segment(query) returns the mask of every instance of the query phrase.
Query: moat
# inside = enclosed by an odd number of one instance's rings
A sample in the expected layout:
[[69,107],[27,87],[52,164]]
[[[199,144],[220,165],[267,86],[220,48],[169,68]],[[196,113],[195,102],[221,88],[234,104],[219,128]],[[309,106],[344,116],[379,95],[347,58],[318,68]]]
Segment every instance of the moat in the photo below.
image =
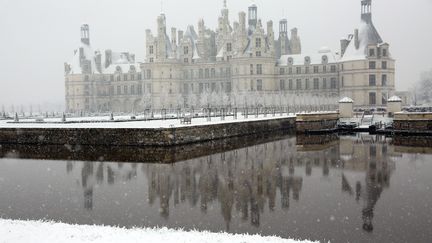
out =
[[41,147],[0,145],[0,202],[0,217],[10,219],[54,220],[67,223],[109,225],[132,227],[162,227],[206,230],[214,232],[224,232],[272,235],[290,238],[337,242],[413,242],[432,242],[432,147],[420,147],[423,139],[401,140],[364,134],[348,136],[294,136],[289,134],[272,138],[264,137],[235,140],[222,145],[211,143],[167,151],[167,161],[160,154],[164,153],[160,151],[151,158],[160,158],[162,163],[141,163],[153,149],[78,147]]

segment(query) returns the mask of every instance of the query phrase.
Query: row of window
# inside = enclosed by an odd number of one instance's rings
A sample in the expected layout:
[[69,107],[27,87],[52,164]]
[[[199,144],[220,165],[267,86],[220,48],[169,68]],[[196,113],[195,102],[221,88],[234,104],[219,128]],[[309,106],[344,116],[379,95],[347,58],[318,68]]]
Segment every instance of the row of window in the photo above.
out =
[[[371,74],[370,76],[369,74],[369,86],[377,86],[377,76],[375,74]],[[388,79],[386,74],[382,74],[381,77],[381,86],[387,86],[387,83]]]
[[214,68],[209,69],[209,68],[204,69],[200,69],[195,72],[194,70],[184,70],[183,77],[184,75],[184,79],[192,79],[197,78],[201,79],[206,78],[216,78],[217,76],[220,77],[229,77],[231,74],[231,68],[227,67],[229,68],[220,68],[218,73],[216,73],[216,69]]
[[[370,61],[369,64],[369,69],[377,69],[377,66],[375,61]],[[386,61],[382,61],[381,64],[381,69],[387,69],[387,63]]]
[[305,79],[304,80],[300,79],[296,79],[295,82],[295,88],[294,85],[294,80],[290,79],[289,78],[288,83],[287,85],[286,80],[280,80],[279,89],[282,90],[308,90],[312,89],[316,90],[323,89],[337,89],[338,87],[338,83],[336,78],[331,78],[329,83],[327,79],[328,78],[323,78],[320,83],[320,78],[314,78],[313,80]]
[[[375,92],[370,92],[369,95],[369,104],[372,105],[377,105],[377,98],[378,100],[377,93]],[[386,105],[387,103],[387,95],[388,97],[387,93],[382,93],[381,96],[381,103],[382,105]]]
[[144,84],[142,85],[129,85],[119,86],[121,85],[116,86],[116,90],[114,86],[111,86],[110,88],[110,95],[141,95],[144,93],[151,93],[152,91],[152,85],[150,84]]
[[[322,72],[323,73],[327,73],[328,71],[328,67],[323,65],[321,69],[320,66],[313,66],[311,70],[311,68],[307,66],[306,67],[302,67],[298,66],[300,67],[295,67],[295,69],[292,68],[294,67],[284,68],[280,68],[279,74],[282,75],[289,74],[293,74],[294,69],[295,70],[295,74],[308,74],[312,72],[314,73],[318,73]],[[330,68],[330,73],[335,73],[337,72],[337,68],[336,65],[331,65]]]

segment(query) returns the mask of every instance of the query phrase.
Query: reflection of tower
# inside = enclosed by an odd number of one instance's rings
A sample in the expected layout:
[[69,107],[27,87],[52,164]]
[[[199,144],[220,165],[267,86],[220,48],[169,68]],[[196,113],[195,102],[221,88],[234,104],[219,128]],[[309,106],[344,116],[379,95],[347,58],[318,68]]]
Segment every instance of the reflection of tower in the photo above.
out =
[[92,177],[94,172],[93,165],[93,163],[87,162],[82,169],[81,173],[82,179],[82,186],[84,189],[84,208],[88,210],[92,210],[93,208],[93,186],[89,181],[90,177]]
[[363,229],[369,232],[369,231],[373,231],[373,226],[372,222],[374,215],[374,209],[377,202],[380,197],[381,194],[383,189],[382,186],[382,182],[380,178],[377,178],[376,174],[376,170],[375,168],[371,168],[368,172],[366,176],[366,203],[362,211],[363,221]]

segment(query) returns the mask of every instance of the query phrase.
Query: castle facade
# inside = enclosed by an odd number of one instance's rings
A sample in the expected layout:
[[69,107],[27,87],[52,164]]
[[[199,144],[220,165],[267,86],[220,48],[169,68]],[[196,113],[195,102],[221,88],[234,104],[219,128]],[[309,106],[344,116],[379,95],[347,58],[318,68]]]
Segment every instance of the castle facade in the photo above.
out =
[[288,32],[288,21],[284,19],[279,21],[279,32],[275,33],[273,22],[269,21],[264,25],[258,17],[258,7],[253,3],[248,9],[248,13],[240,12],[237,20],[231,24],[227,4],[225,0],[218,22],[217,30],[208,29],[202,19],[198,21],[197,31],[191,24],[185,31],[172,28],[168,36],[165,14],[161,13],[157,20],[157,33],[153,34],[150,30],[146,30],[146,57],[144,62],[137,63],[133,54],[125,52],[95,51],[91,47],[89,25],[81,26],[81,46],[75,52],[72,61],[65,64],[66,107],[68,112],[138,112],[146,109],[175,108],[230,107],[251,107],[336,104],[341,97],[347,96],[353,99],[356,106],[385,106],[388,98],[394,94],[394,61],[391,57],[388,44],[383,41],[372,23],[371,0],[361,0],[361,26],[345,39],[341,40],[341,50],[336,53],[326,48],[321,48],[317,53],[303,54],[301,41],[296,28]]

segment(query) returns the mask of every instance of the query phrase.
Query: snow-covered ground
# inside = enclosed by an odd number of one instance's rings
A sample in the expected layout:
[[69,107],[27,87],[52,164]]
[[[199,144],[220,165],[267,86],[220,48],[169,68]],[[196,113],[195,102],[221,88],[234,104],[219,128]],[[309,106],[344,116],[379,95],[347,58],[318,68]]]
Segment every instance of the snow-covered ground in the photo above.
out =
[[0,242],[9,243],[16,243],[20,242],[31,243],[37,243],[54,242],[59,243],[80,242],[84,243],[89,242],[93,243],[96,242],[106,243],[115,242],[137,242],[156,243],[160,242],[193,243],[207,243],[211,242],[224,243],[238,243],[291,243],[302,242],[306,243],[311,241],[299,241],[274,237],[264,237],[257,235],[236,235],[225,233],[196,232],[196,231],[189,232],[164,228],[160,229],[126,229],[113,227],[103,226],[69,225],[69,224],[47,222],[31,221],[21,221],[0,219]]
[[[278,113],[274,118],[270,113],[265,118],[263,114],[255,118],[255,115],[249,115],[246,120],[239,112],[238,119],[234,119],[234,116],[226,117],[223,122],[220,117],[212,117],[210,122],[205,118],[192,118],[192,125],[181,124],[180,119],[161,120],[141,121],[134,121],[130,120],[130,117],[115,117],[116,122],[110,122],[108,117],[103,117],[71,118],[66,120],[75,122],[77,123],[60,123],[60,119],[51,118],[43,120],[46,123],[35,123],[35,119],[20,120],[20,123],[11,123],[11,121],[0,121],[0,128],[167,128],[174,127],[197,126],[201,126],[218,124],[239,122],[252,121],[277,119],[289,117],[294,117],[294,114],[287,115],[285,112],[282,117]],[[136,117],[136,119],[142,119],[142,117]]]

